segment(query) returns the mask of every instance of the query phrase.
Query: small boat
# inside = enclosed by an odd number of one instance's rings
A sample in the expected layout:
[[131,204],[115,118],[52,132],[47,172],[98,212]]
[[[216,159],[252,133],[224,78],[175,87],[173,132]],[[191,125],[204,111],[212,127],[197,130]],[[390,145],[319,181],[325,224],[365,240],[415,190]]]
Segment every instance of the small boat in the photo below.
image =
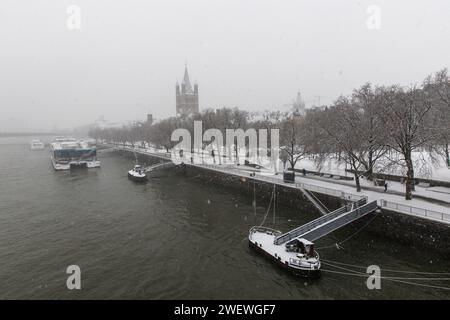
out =
[[34,151],[35,150],[43,150],[44,148],[44,143],[43,143],[39,140],[38,139],[34,139],[30,144],[30,149]]
[[146,172],[143,167],[139,165],[135,165],[132,169],[128,171],[128,178],[133,181],[138,182],[143,182],[147,181],[147,177]]
[[319,254],[314,249],[314,244],[306,239],[300,238],[295,238],[285,243],[279,245],[275,244],[275,239],[283,234],[281,231],[259,226],[251,227],[249,234],[249,246],[259,252],[264,254],[277,264],[291,272],[295,275],[308,278],[319,278],[321,274],[320,269],[321,266]]

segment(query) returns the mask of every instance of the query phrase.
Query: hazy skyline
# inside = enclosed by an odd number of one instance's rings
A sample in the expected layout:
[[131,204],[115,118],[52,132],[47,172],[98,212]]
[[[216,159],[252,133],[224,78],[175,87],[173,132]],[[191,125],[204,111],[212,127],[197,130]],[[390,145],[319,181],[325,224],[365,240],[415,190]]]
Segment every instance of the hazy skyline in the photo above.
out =
[[[0,52],[0,131],[29,130],[71,127],[91,123],[100,116],[111,122],[145,119],[147,112],[159,118],[175,115],[175,82],[181,80],[187,62],[191,80],[199,83],[200,110],[211,107],[237,107],[253,111],[276,108],[286,110],[300,89],[308,107],[317,102],[330,103],[341,94],[350,94],[352,90],[368,81],[380,85],[420,83],[427,75],[450,65],[450,18],[450,2],[444,0],[426,1],[264,1],[260,0],[194,1],[43,1],[23,2],[3,0],[0,6],[0,38],[2,42]],[[70,30],[67,26],[67,7],[74,4],[81,9],[81,30]],[[367,28],[368,7],[374,5],[380,9],[380,29]]]

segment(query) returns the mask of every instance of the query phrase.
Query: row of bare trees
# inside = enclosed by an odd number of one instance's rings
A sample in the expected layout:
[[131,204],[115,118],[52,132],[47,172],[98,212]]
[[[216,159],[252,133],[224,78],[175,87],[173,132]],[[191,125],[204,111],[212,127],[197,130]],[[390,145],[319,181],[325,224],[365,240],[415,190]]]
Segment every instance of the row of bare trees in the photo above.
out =
[[177,128],[184,128],[193,133],[193,124],[197,119],[202,121],[203,130],[214,128],[220,130],[225,137],[225,129],[268,129],[280,129],[280,157],[292,168],[303,158],[313,156],[318,164],[331,159],[339,163],[345,163],[354,174],[357,192],[361,191],[360,177],[364,175],[369,181],[373,179],[374,171],[381,160],[383,166],[396,166],[404,169],[406,191],[405,198],[410,200],[415,187],[415,171],[417,164],[413,156],[414,152],[424,151],[433,156],[443,157],[450,166],[449,146],[450,142],[450,79],[446,68],[426,78],[422,85],[406,88],[398,86],[374,86],[368,83],[357,89],[349,96],[341,96],[332,105],[310,109],[303,115],[292,112],[271,111],[252,113],[235,108],[209,109],[189,117],[170,117],[151,124],[143,122],[138,122],[119,128],[93,128],[90,133],[90,137],[135,145],[139,141],[165,148],[168,152],[177,142],[171,141],[171,134]]
[[449,155],[450,111],[450,79],[446,69],[428,77],[421,86],[416,86],[405,88],[398,86],[389,86],[375,87],[368,83],[355,90],[350,97],[339,97],[332,106],[319,110],[313,110],[306,115],[306,125],[315,127],[315,136],[321,144],[311,152],[319,154],[324,158],[331,158],[335,157],[348,164],[354,173],[357,191],[361,190],[359,177],[363,175],[371,180],[373,176],[373,171],[378,161],[382,158],[384,166],[399,166],[405,168],[405,198],[410,200],[415,189],[415,159],[412,154],[426,152],[430,159],[435,155],[443,156],[447,164],[450,165]]

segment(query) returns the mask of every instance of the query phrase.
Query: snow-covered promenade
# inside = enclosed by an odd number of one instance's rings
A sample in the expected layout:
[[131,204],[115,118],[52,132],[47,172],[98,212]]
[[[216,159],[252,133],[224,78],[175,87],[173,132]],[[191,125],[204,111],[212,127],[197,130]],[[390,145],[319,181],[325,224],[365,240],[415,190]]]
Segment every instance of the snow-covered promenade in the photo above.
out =
[[[309,175],[304,176],[300,173],[296,173],[295,183],[287,183],[283,181],[283,174],[279,171],[276,175],[273,171],[265,169],[257,170],[251,167],[240,165],[220,164],[204,154],[192,154],[193,161],[191,161],[191,153],[184,153],[185,165],[189,165],[233,175],[248,177],[258,180],[273,183],[291,188],[302,188],[310,191],[329,195],[344,198],[355,201],[361,198],[366,197],[368,201],[376,201],[381,208],[385,208],[391,211],[403,214],[417,216],[426,219],[448,224],[450,224],[450,188],[440,187],[429,187],[417,185],[414,194],[416,197],[411,200],[405,200],[404,193],[404,185],[398,182],[388,181],[388,191],[384,192],[384,187],[375,187],[371,181],[361,180],[362,192],[356,192],[353,181],[340,180]],[[171,161],[171,154],[163,150],[152,148],[133,148],[130,146],[123,147],[115,144],[115,148],[146,155],[153,156]],[[106,145],[105,146],[111,147],[114,145]]]

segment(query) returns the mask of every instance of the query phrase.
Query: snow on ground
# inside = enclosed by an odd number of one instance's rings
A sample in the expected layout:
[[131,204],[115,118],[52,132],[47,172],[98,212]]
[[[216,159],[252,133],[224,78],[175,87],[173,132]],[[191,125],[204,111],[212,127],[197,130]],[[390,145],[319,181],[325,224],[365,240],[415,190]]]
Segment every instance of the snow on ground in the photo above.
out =
[[[416,189],[413,193],[413,198],[415,194],[416,195],[433,199],[444,201],[450,203],[450,188],[442,187],[424,187],[420,185],[416,185]],[[342,185],[347,185],[353,187],[353,192],[356,192],[356,187],[354,181],[337,180],[330,178],[324,178],[311,175],[307,175],[306,178],[310,180],[316,180],[327,181],[331,183]],[[360,180],[361,187],[370,190],[385,194],[383,186],[375,186],[372,181],[362,178]],[[395,181],[388,181],[388,194],[392,191],[404,194],[405,190],[405,185],[399,182]]]
[[[361,185],[373,188],[374,190],[362,190],[360,193],[356,192],[355,183],[352,181],[347,181],[322,178],[318,178],[311,176],[304,176],[300,174],[296,174],[296,182],[331,189],[338,190],[350,194],[361,196],[367,196],[369,201],[377,201],[380,205],[382,200],[387,201],[406,206],[417,208],[424,210],[434,211],[450,215],[450,194],[441,192],[435,192],[422,187],[416,186],[416,190],[413,195],[420,195],[434,199],[449,202],[449,206],[447,206],[416,198],[410,200],[406,200],[403,195],[405,186],[397,182],[389,182],[388,190],[393,190],[403,194],[384,193],[384,187],[374,187],[372,182],[364,179],[361,180]],[[246,176],[250,171],[248,167],[233,165],[224,165],[204,164],[211,168],[216,168],[221,171],[231,170],[240,171]],[[278,180],[278,184],[284,184],[282,174],[275,175],[271,170],[263,170],[255,175],[257,179],[259,176]],[[450,192],[449,188],[438,187],[443,190]],[[291,184],[285,184],[289,186],[294,186]]]
[[[445,160],[441,157],[437,157],[435,162],[432,160],[427,152],[413,152],[413,161],[415,164],[415,176],[418,178],[446,181],[450,182],[450,168],[445,164]],[[298,169],[303,169],[320,172],[352,177],[353,174],[345,171],[346,167],[345,163],[339,163],[334,159],[328,159],[322,165],[317,165],[312,158],[307,158],[297,161],[295,168]],[[388,161],[385,159],[380,159],[378,166],[373,170],[376,172],[401,176],[405,176],[404,168],[400,166],[389,168],[385,165]]]
[[450,196],[450,188],[442,187],[431,187],[426,189],[430,191],[431,192],[435,192],[447,194]]
[[[302,176],[298,174],[296,176],[296,182],[314,185],[331,189],[337,189],[344,192],[368,197],[369,201],[377,200],[378,201],[383,200],[390,201],[406,205],[424,209],[433,210],[450,214],[450,208],[439,204],[431,203],[425,200],[418,199],[406,200],[403,195],[384,193],[384,187],[378,187],[380,191],[364,190],[358,193],[353,182],[349,181],[335,180],[329,179],[330,182]],[[396,183],[395,189],[404,192],[404,186],[399,183]],[[276,175],[266,173],[266,175],[278,178],[282,182],[282,175]],[[417,188],[416,194],[424,194],[425,192],[424,188]],[[450,202],[450,195],[445,194],[442,200]],[[432,195],[434,196],[429,198],[439,199],[439,196]]]

